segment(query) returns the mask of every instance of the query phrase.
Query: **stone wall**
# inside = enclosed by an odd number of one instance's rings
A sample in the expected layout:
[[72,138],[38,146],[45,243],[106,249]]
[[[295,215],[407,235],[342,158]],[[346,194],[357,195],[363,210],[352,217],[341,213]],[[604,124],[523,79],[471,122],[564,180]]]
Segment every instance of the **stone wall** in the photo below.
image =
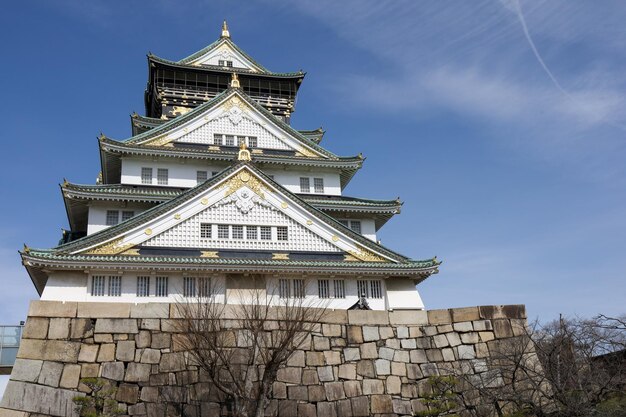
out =
[[[499,340],[522,334],[526,321],[524,305],[473,307],[425,311],[330,311],[302,349],[295,352],[285,368],[281,369],[273,389],[273,399],[267,411],[267,415],[290,416],[333,416],[408,415],[425,408],[419,398],[429,377],[453,366],[463,367],[473,374],[483,372],[489,352]],[[80,377],[104,377],[117,386],[116,400],[130,416],[161,415],[159,400],[165,397],[193,401],[206,392],[207,382],[194,366],[187,366],[188,356],[178,350],[169,304],[126,304],[34,301],[31,305],[16,363],[0,406],[0,417],[70,416],[76,414],[71,398],[85,393],[86,387],[80,383]],[[220,415],[220,404],[208,403],[203,406],[202,415]]]

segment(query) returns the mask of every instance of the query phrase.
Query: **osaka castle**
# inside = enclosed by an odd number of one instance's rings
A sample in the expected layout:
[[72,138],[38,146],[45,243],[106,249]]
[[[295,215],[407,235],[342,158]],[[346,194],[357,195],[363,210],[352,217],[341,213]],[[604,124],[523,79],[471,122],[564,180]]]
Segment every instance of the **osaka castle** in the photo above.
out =
[[225,21],[219,40],[177,62],[148,54],[148,79],[145,94],[145,115],[131,114],[131,137],[119,140],[102,135],[98,138],[101,172],[93,186],[64,181],[61,187],[69,224],[58,246],[50,249],[24,248],[20,256],[42,300],[102,302],[166,303],[209,296],[222,303],[242,303],[241,290],[264,290],[273,304],[285,299],[323,300],[334,309],[366,308],[380,310],[425,308],[415,285],[438,271],[438,259],[413,260],[379,244],[377,234],[389,219],[401,211],[400,200],[376,200],[344,195],[344,190],[364,163],[363,156],[338,156],[323,147],[324,129],[298,130],[290,125],[298,91],[304,79],[305,72],[271,72],[233,43]]

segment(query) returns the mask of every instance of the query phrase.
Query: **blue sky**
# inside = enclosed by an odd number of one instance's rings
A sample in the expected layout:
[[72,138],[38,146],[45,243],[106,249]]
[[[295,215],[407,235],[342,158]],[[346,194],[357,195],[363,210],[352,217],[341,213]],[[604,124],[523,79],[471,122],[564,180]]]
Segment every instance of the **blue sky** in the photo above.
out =
[[3,118],[0,184],[4,203],[0,205],[0,279],[6,295],[0,307],[0,323],[13,323],[24,319],[29,301],[37,296],[16,252],[24,242],[33,247],[53,247],[67,223],[58,184],[66,177],[72,182],[93,183],[99,170],[96,136],[101,132],[118,140],[129,136],[129,113],[142,112],[148,51],[168,59],[180,59],[216,40],[223,17],[229,21],[233,41],[273,71],[307,70],[292,124],[301,130],[323,126],[327,131],[323,145],[341,155],[365,154],[367,162],[345,191],[347,195],[386,199],[400,196],[405,202],[402,213],[387,224],[380,235],[384,244],[414,258],[440,257],[442,271],[418,287],[428,308],[491,304],[525,303],[530,316],[548,320],[559,315],[624,314],[626,255],[626,71],[626,9],[620,1],[590,2],[566,0],[536,1],[418,1],[414,0],[206,1],[49,1],[8,2],[1,15],[3,95],[0,106]]

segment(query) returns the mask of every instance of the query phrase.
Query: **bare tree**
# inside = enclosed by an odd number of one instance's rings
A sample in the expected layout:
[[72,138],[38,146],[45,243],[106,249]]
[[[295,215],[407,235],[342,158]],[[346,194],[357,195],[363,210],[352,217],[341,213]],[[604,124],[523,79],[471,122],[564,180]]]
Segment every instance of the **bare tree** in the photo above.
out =
[[191,302],[177,302],[176,307],[178,318],[175,330],[180,334],[179,344],[188,355],[191,363],[199,368],[208,378],[212,390],[217,391],[210,394],[220,402],[226,403],[232,416],[249,416],[262,417],[269,403],[273,385],[276,380],[280,368],[284,367],[296,349],[301,348],[310,338],[326,311],[324,306],[309,301],[303,296],[282,298],[266,293],[265,289],[253,289],[239,292],[237,297],[240,304],[226,305],[217,301],[215,297],[203,297]]
[[563,319],[540,326],[536,323],[519,336],[509,339],[490,342],[490,356],[475,375],[459,374],[466,388],[464,398],[469,409],[476,415],[494,414],[502,416],[515,412],[521,415],[565,417],[602,416],[626,416],[626,398],[623,391],[626,386],[626,356],[624,352],[626,337],[626,328],[621,320],[599,316],[590,320],[575,319],[567,320]]

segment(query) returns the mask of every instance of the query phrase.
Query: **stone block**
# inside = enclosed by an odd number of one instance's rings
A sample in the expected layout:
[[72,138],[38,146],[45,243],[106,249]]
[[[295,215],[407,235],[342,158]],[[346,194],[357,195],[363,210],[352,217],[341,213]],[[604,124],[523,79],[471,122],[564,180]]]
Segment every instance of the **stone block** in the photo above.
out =
[[373,378],[377,375],[375,373],[373,361],[369,360],[362,360],[358,362],[357,363],[357,374],[363,377],[369,378]]
[[428,361],[433,362],[439,362],[443,361],[442,349],[428,349],[427,351],[426,349],[426,354]]
[[96,320],[95,333],[118,333],[135,334],[139,332],[137,323],[137,319],[119,319],[101,318]]
[[343,382],[329,382],[324,384],[324,387],[326,392],[326,396],[329,401],[334,401],[345,398],[345,393],[343,387]]
[[140,303],[136,304],[131,304],[130,309],[129,318],[151,319],[168,319],[170,316],[170,304],[166,303]]
[[151,365],[147,364],[142,364],[133,362],[129,362],[124,381],[129,382],[145,382],[149,381],[149,378],[151,369]]
[[401,389],[401,396],[405,398],[415,398],[418,396],[418,392],[416,384],[409,384],[403,383]]
[[390,361],[383,359],[379,359],[375,361],[375,367],[376,373],[378,376],[389,375],[391,372]]
[[160,320],[158,319],[140,319],[139,322],[140,329],[145,330],[151,330],[156,331],[160,330]]
[[480,318],[485,319],[509,319],[513,318],[520,319],[526,318],[526,313],[524,305],[500,305],[496,306],[482,306],[478,307],[479,309]]
[[446,347],[450,345],[448,339],[445,334],[438,334],[432,337],[435,345],[435,347],[440,348]]
[[359,381],[354,380],[344,381],[344,390],[346,397],[350,398],[351,397],[361,396],[362,394],[361,382]]
[[378,356],[377,347],[375,343],[372,342],[368,343],[361,344],[360,348],[361,358],[364,359],[374,359],[378,358]]
[[306,386],[289,386],[287,387],[288,393],[288,398],[292,400],[307,401],[308,401],[308,390]]
[[459,322],[463,322],[477,320],[480,318],[479,311],[478,307],[466,307],[462,308],[457,308],[449,309],[452,317],[452,321],[456,323]]
[[430,310],[427,312],[428,316],[428,320],[431,325],[447,324],[451,323],[451,316],[449,310],[445,309],[441,309],[439,310]]
[[436,365],[432,363],[426,363],[420,365],[421,370],[424,377],[436,376],[440,374]]
[[133,404],[137,403],[139,395],[139,387],[133,384],[120,384],[117,390],[115,398],[117,401],[130,404]]
[[120,362],[106,362],[102,364],[102,377],[108,379],[116,381],[123,381],[125,372],[124,363]]
[[11,410],[4,408],[0,408],[0,417],[29,417],[29,413],[24,412],[15,410]]
[[362,391],[364,395],[384,394],[384,385],[382,380],[376,379],[365,379],[362,381],[363,387]]
[[276,399],[286,399],[287,397],[287,388],[286,384],[282,382],[277,381],[272,384],[272,397]]
[[348,326],[347,329],[347,333],[348,343],[351,344],[359,344],[363,343],[362,327],[358,326]]
[[473,326],[475,331],[486,331],[491,330],[493,329],[492,324],[490,320],[478,320],[473,322]]
[[325,365],[324,358],[324,356],[322,352],[306,352],[306,365],[309,366],[321,366]]
[[393,398],[392,401],[393,409],[393,413],[397,414],[398,415],[411,415],[412,413],[412,409],[410,400],[408,400],[397,398]]
[[49,322],[48,318],[33,317],[29,317],[26,321],[23,331],[22,338],[25,339],[44,339],[47,337]]
[[11,378],[12,380],[28,382],[37,382],[44,361],[38,360],[16,359],[11,374]]
[[81,373],[80,377],[83,378],[95,378],[99,376],[100,366],[99,364],[95,363],[86,363],[81,365]]
[[403,339],[399,342],[401,342],[401,347],[404,349],[416,349],[417,347],[417,343],[415,339]]
[[453,326],[454,331],[459,332],[470,332],[474,330],[473,325],[471,321],[466,321],[462,322],[454,323]]
[[83,339],[93,337],[93,333],[94,327],[93,323],[91,319],[83,318],[78,318],[74,319],[71,319],[70,328],[70,339]]
[[330,342],[328,338],[327,337],[317,336],[313,336],[313,341],[314,349],[318,351],[330,350]]
[[423,330],[422,327],[409,327],[409,337],[414,338],[416,338],[421,337],[425,335]]
[[302,369],[298,367],[286,367],[278,370],[277,375],[277,381],[284,382],[294,384],[300,384],[302,380]]
[[393,413],[392,398],[390,395],[371,395],[371,414],[382,414]]
[[474,344],[480,342],[479,335],[477,332],[467,332],[469,333],[464,333],[460,334],[462,343],[467,344]]
[[71,318],[76,317],[77,309],[77,302],[44,301],[37,301],[31,301],[28,314],[28,317],[53,317],[57,318],[62,317],[67,317]]
[[437,328],[437,332],[441,334],[446,333],[452,332],[453,330],[452,324],[443,324],[445,325],[440,325],[436,326]]
[[327,337],[341,337],[342,330],[342,326],[341,325],[333,324],[322,324],[322,334]]
[[428,362],[427,356],[426,355],[425,350],[421,349],[417,349],[415,350],[411,350],[410,353],[410,362],[413,363],[424,363]]
[[141,401],[146,402],[158,402],[159,400],[159,392],[157,387],[143,387],[141,390],[140,399]]
[[63,370],[64,366],[62,363],[45,361],[42,366],[37,383],[53,387],[58,387],[59,383]]
[[401,362],[391,362],[391,373],[392,375],[401,376],[406,376],[406,364]]
[[286,365],[290,367],[304,367],[305,365],[305,352],[301,350],[295,350],[289,358]]
[[360,355],[360,351],[359,348],[347,348],[343,349],[344,359],[346,362],[351,361],[356,361],[361,359]]
[[392,325],[424,325],[428,324],[428,313],[423,310],[400,310],[396,311],[389,312],[389,320]]
[[135,337],[136,348],[145,348],[150,347],[151,343],[151,335],[150,331],[146,330],[140,330],[138,334]]
[[513,335],[515,336],[519,336],[523,335],[528,334],[528,331],[526,327],[526,320],[524,319],[511,319],[510,322],[513,331]]
[[483,332],[479,332],[479,337],[482,342],[488,342],[495,339],[495,336],[493,332],[489,331],[485,331]]
[[329,417],[337,417],[337,415],[335,403],[331,402],[318,402],[317,405],[317,414],[318,416]]
[[280,400],[278,407],[278,417],[297,417],[297,401],[293,400]]
[[364,343],[365,342],[375,341],[380,339],[380,336],[378,331],[378,327],[372,326],[363,326],[362,330]]
[[389,360],[393,360],[395,352],[395,350],[387,347],[382,347],[379,349],[378,356],[379,358]]
[[318,375],[319,381],[324,382],[334,381],[334,377],[333,368],[332,366],[323,366],[317,368]]
[[397,350],[394,355],[393,360],[397,362],[402,362],[406,363],[410,362],[410,356],[409,351],[405,351]]
[[476,357],[475,351],[473,346],[469,345],[461,345],[456,347],[458,354],[458,359],[464,360],[467,359],[475,359]]
[[443,360],[447,362],[452,362],[456,360],[454,353],[454,350],[451,348],[443,348],[442,351]]
[[453,347],[461,344],[461,340],[458,333],[454,332],[449,332],[451,333],[446,333],[445,335],[448,341],[449,345]]
[[352,414],[351,401],[348,399],[344,399],[342,400],[338,400],[336,406],[337,406],[337,410],[338,416],[343,417],[351,417],[354,415]]
[[514,336],[510,321],[506,319],[497,319],[492,321],[494,329],[494,333],[496,338],[506,338]]
[[489,352],[488,348],[487,343],[478,343],[474,346],[476,353],[476,357],[479,358],[484,358],[489,357]]
[[146,408],[145,403],[137,403],[139,404],[129,405],[127,410],[129,415],[132,416],[142,416],[146,415]]
[[47,416],[75,416],[75,405],[72,401],[74,397],[85,395],[75,391],[56,388],[16,381],[9,381],[6,387],[2,401],[2,407],[15,410],[21,410],[28,413],[37,413]]
[[356,378],[356,364],[341,364],[343,365],[339,365],[338,377],[341,379],[351,380],[355,380]]
[[302,373],[302,384],[305,385],[314,385],[319,383],[318,372],[314,369],[304,369]]
[[171,344],[171,336],[170,334],[160,333],[154,333],[151,337],[151,343],[150,347],[154,349],[165,349],[170,348]]
[[115,341],[126,341],[130,339],[128,334],[121,334],[117,333],[113,335],[112,334],[114,342]]
[[113,341],[113,335],[111,334],[95,334],[94,337],[94,342],[97,343],[112,343]]
[[97,361],[100,362],[111,362],[115,360],[115,349],[116,345],[112,343],[108,343],[110,344],[104,344],[100,345],[100,348],[98,354]]
[[159,364],[159,372],[173,372],[182,371],[186,369],[184,354],[181,352],[174,353],[165,353],[161,355],[161,360]]
[[313,386],[308,386],[308,391],[309,401],[311,402],[315,402],[326,401],[326,392],[323,386],[319,385],[311,385]]
[[130,308],[132,304],[128,303],[118,303],[96,302],[78,302],[77,317],[80,318],[122,318],[122,319],[130,317]]
[[370,416],[369,403],[369,398],[365,396],[361,396],[359,397],[351,398],[352,412],[354,417],[365,417]]
[[66,364],[63,369],[59,385],[62,388],[74,389],[78,387],[81,371],[81,366],[76,364]]
[[298,404],[297,407],[298,407],[297,411],[298,415],[298,417],[317,417],[316,408],[315,404]]
[[389,325],[389,313],[386,311],[362,310],[348,310],[348,323],[351,325]]
[[80,343],[67,341],[53,340],[22,339],[18,353],[16,358],[27,359],[35,359],[51,361],[76,363],[78,359],[78,355],[80,348]]
[[407,364],[406,366],[407,374],[407,378],[411,380],[415,380],[422,379],[423,375],[420,368],[418,364]]
[[337,365],[341,363],[341,353],[338,351],[325,351],[324,354],[325,361],[327,365]]
[[399,349],[401,348],[399,339],[393,338],[394,339],[389,339],[385,340],[385,346],[392,349]]
[[117,343],[116,354],[116,360],[121,361],[127,362],[135,360],[135,341],[133,340],[131,341],[120,341]]
[[392,376],[387,377],[386,384],[386,388],[387,394],[393,395],[400,394],[401,392],[401,381],[400,377],[394,375],[390,375]]
[[338,310],[332,309],[327,309],[324,313],[319,320],[320,323],[343,324],[347,324],[348,322],[347,310],[342,309]]

